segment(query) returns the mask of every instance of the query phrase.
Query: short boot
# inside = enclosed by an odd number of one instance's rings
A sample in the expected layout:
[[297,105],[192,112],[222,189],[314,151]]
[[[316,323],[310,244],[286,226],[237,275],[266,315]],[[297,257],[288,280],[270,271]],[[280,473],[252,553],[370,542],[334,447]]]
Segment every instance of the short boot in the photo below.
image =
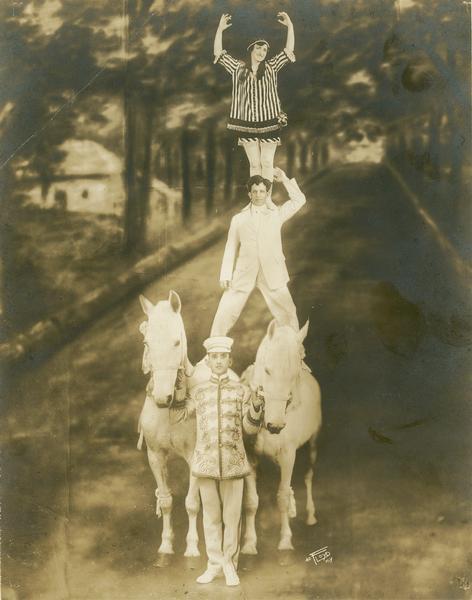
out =
[[221,567],[217,566],[219,567],[208,567],[205,572],[196,579],[197,584],[198,583],[205,584],[210,583],[217,577],[221,574]]
[[227,586],[236,586],[240,584],[240,581],[235,568],[232,563],[225,563],[223,566],[223,570],[225,577]]

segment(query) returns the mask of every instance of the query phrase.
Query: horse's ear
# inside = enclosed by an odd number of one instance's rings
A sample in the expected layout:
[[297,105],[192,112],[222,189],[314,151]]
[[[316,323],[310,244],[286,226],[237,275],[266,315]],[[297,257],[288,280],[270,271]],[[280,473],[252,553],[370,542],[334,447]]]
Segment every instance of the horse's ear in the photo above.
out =
[[179,313],[181,312],[181,301],[179,296],[176,291],[171,290],[169,293],[169,302],[174,312]]
[[140,303],[145,314],[149,316],[150,311],[152,310],[153,306],[152,302],[148,300],[145,296],[140,294],[139,297]]
[[307,320],[304,326],[300,330],[298,334],[298,340],[301,345],[305,339],[306,338],[309,326],[309,320]]
[[267,334],[270,340],[273,336],[277,325],[277,323],[275,319],[273,319],[269,324],[267,331]]

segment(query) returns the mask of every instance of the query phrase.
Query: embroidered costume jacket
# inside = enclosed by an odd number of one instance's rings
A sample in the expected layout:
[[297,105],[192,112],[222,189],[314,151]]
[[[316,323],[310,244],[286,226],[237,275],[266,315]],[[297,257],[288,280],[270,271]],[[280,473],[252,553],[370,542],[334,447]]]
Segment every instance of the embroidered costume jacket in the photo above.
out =
[[234,290],[250,291],[254,288],[260,267],[271,290],[276,289],[288,284],[289,277],[282,248],[281,229],[283,223],[292,217],[306,202],[305,196],[298,186],[294,178],[285,183],[289,194],[289,200],[277,207],[270,199],[266,204],[266,212],[257,229],[251,217],[250,203],[232,218],[225,249],[220,274],[220,281],[232,281],[231,286]]
[[195,405],[197,425],[197,436],[192,465],[192,474],[198,477],[221,479],[241,478],[248,474],[250,470],[243,442],[243,430],[248,434],[258,433],[262,410],[256,412],[250,400],[250,389],[241,383],[230,380],[227,374],[220,377],[212,374],[210,381],[198,385],[193,389],[191,394]]

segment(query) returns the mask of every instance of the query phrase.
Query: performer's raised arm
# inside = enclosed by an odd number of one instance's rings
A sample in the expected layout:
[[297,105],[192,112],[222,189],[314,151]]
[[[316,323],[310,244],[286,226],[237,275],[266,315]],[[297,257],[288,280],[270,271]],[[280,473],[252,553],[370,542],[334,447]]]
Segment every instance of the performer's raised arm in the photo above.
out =
[[278,167],[274,169],[274,179],[284,185],[289,195],[289,200],[279,207],[279,214],[282,222],[284,222],[293,216],[306,202],[305,194],[301,191],[295,179],[296,178],[289,179],[283,170]]
[[286,12],[279,12],[277,15],[277,20],[282,24],[287,27],[287,39],[286,43],[285,48],[291,55],[294,51],[295,39],[294,29],[293,24],[290,18]]
[[223,51],[223,44],[222,39],[223,31],[227,29],[232,26],[231,19],[231,14],[223,14],[220,19],[220,21],[215,35],[214,44],[214,52],[215,58],[219,57]]

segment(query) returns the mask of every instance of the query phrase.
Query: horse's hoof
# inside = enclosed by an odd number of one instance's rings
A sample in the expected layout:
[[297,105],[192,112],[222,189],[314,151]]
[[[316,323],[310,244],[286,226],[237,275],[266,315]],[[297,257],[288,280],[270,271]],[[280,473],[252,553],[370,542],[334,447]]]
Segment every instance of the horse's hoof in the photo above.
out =
[[306,525],[311,526],[315,525],[317,522],[317,521],[316,517],[312,516],[314,517],[307,517],[306,521]]
[[278,555],[278,562],[279,566],[290,566],[294,564],[295,563],[295,559],[294,552],[291,550],[279,550]]
[[257,565],[257,561],[258,557],[254,554],[240,554],[239,563],[241,571],[254,571]]
[[195,570],[200,568],[201,566],[201,561],[199,557],[191,556],[185,556],[184,560],[185,568],[188,570]]
[[170,566],[172,559],[172,555],[170,554],[158,553],[154,566],[161,568],[164,568]]

